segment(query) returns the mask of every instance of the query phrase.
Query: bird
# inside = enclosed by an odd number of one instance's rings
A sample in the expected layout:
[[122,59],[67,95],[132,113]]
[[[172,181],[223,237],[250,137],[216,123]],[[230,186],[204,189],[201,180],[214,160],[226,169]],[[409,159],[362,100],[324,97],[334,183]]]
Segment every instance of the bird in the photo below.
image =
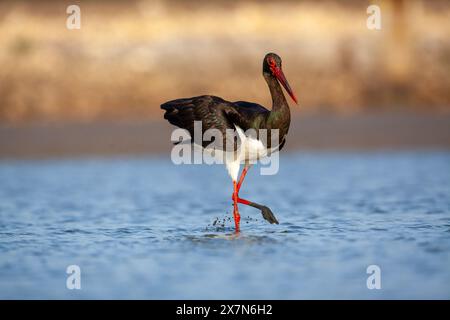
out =
[[[269,155],[275,150],[280,150],[284,147],[289,129],[291,120],[290,108],[280,85],[281,84],[297,106],[298,101],[283,72],[281,57],[271,51],[264,56],[262,67],[262,74],[268,86],[272,99],[272,106],[270,110],[258,104],[244,101],[231,102],[212,95],[205,95],[188,98],[183,98],[169,101],[161,104],[161,109],[165,111],[164,118],[171,124],[187,131],[191,138],[190,144],[194,144],[194,132],[195,122],[200,122],[202,133],[213,128],[223,134],[224,140],[215,141],[214,145],[223,148],[230,133],[233,133],[233,147],[231,153],[234,157],[229,157],[229,149],[225,153],[224,162],[233,183],[232,202],[236,234],[240,232],[240,216],[238,204],[247,205],[259,209],[264,219],[273,224],[279,223],[275,216],[269,207],[239,197],[239,192],[247,173],[254,161]],[[267,139],[263,142],[260,134],[264,129],[270,137],[277,129],[278,139]],[[210,145],[211,141],[201,141],[200,148],[207,149]],[[244,167],[239,177],[240,165],[244,163]],[[246,134],[250,131],[254,134]]]

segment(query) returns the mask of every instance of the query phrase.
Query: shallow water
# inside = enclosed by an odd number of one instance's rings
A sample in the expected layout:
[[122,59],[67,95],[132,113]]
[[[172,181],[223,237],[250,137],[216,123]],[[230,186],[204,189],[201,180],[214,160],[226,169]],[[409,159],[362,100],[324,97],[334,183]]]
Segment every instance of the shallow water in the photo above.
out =
[[[342,298],[450,298],[450,152],[421,152],[333,153],[283,154],[279,174],[272,176],[260,176],[258,168],[251,168],[240,196],[269,206],[280,220],[280,225],[270,225],[263,220],[258,210],[241,206],[242,234],[233,234],[231,198],[231,183],[224,168],[204,165],[174,166],[168,158],[138,158],[0,162],[0,298],[167,298],[194,299],[247,298],[251,299]],[[368,290],[366,268],[373,263],[381,268],[381,290]],[[68,290],[66,269],[70,264],[81,267],[81,290]]]

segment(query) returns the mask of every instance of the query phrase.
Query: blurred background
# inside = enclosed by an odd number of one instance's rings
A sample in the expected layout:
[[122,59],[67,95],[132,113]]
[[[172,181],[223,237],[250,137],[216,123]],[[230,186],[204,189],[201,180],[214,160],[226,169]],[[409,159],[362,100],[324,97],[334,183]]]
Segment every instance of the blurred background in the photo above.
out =
[[[170,99],[206,94],[216,95],[232,101],[241,100],[252,101],[270,107],[270,95],[261,73],[262,59],[267,52],[277,52],[283,59],[284,71],[300,101],[300,107],[291,107],[294,116],[288,148],[338,149],[347,148],[450,148],[450,1],[395,0],[375,1],[218,1],[206,0],[188,1],[174,0],[96,1],[1,1],[0,9],[0,157],[15,157],[164,152],[170,149],[170,125],[164,122],[158,105]],[[81,30],[66,29],[66,7],[75,3],[81,7]],[[365,24],[369,14],[365,11],[371,3],[381,7],[382,30],[369,30]]]
[[[256,0],[138,1],[88,0],[20,1],[2,0],[0,4],[0,298],[13,299],[118,299],[300,299],[450,299],[450,1],[435,0],[333,1]],[[164,120],[160,104],[172,99],[207,94],[216,95],[232,101],[245,100],[271,107],[271,98],[262,74],[262,58],[270,51],[282,56],[284,72],[299,100],[300,107],[290,103],[293,116],[286,146],[282,151],[278,174],[263,176],[258,168],[252,169],[242,188],[244,198],[270,206],[281,225],[269,225],[254,208],[240,206],[243,233],[235,236],[230,195],[233,187],[225,169],[214,166],[175,166],[170,159],[172,126]],[[79,265],[82,271],[82,290],[67,290],[65,272],[68,265]],[[382,268],[382,290],[367,290],[367,267],[374,264]],[[81,30],[67,30],[67,6],[77,4],[81,10]],[[374,3],[381,8],[381,30],[367,29],[368,7]]]

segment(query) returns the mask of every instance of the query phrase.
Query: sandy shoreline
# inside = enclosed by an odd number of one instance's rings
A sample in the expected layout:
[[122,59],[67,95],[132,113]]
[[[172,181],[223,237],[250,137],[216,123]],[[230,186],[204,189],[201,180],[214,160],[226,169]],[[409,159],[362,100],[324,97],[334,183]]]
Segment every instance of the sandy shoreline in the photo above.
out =
[[[94,156],[108,156],[142,154],[162,154],[170,152],[171,145],[169,138],[173,127],[164,121],[141,120],[137,121],[52,124],[0,125],[0,159],[26,159]],[[450,149],[450,115],[388,114],[360,114],[348,116],[326,115],[305,115],[293,118],[286,148],[287,151],[302,150],[369,150]]]

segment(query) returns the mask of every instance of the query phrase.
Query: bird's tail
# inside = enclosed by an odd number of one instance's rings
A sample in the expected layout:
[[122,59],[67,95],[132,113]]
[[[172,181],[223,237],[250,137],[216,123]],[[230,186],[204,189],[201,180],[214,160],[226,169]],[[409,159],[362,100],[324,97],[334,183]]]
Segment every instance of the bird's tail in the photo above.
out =
[[194,105],[192,104],[190,99],[179,99],[175,100],[169,101],[161,105],[161,109],[165,110],[164,119],[168,120],[171,124],[187,130],[189,131],[193,128],[193,124],[195,119],[194,112]]

